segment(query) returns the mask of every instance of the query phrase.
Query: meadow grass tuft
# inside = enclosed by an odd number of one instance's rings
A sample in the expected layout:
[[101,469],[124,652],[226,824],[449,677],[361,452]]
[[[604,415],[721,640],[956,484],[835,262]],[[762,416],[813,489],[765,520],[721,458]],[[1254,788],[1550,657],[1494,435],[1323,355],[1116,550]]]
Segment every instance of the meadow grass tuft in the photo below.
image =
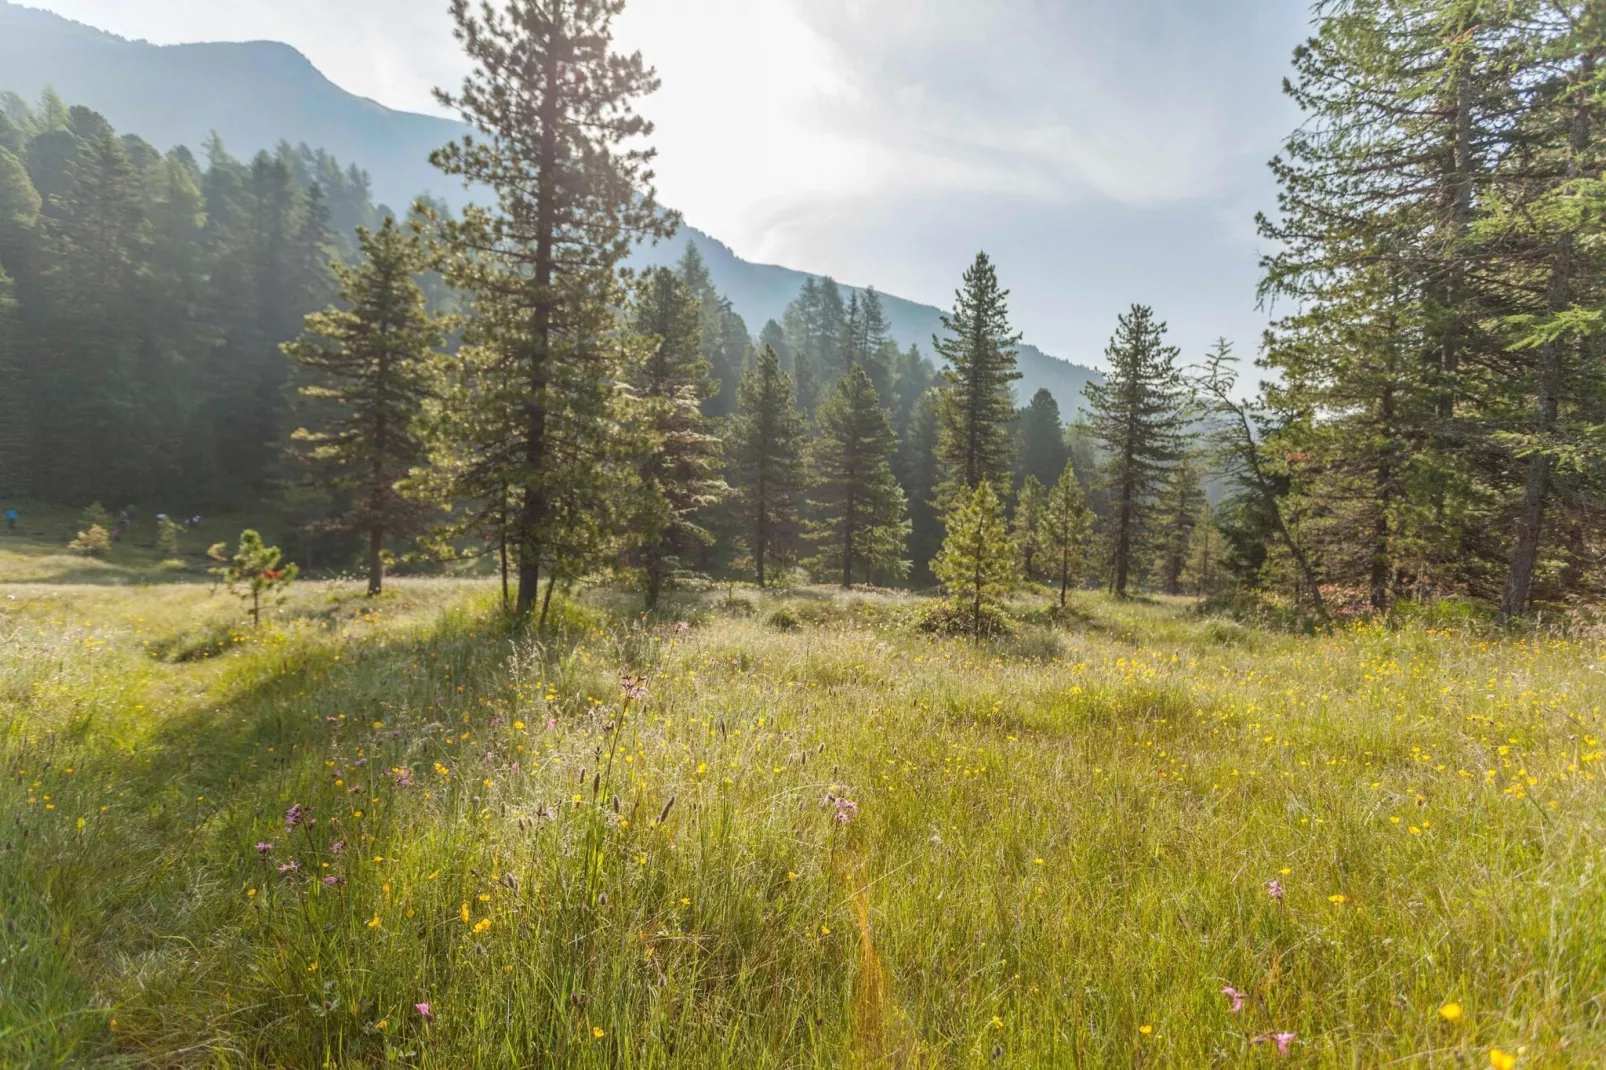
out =
[[260,632],[246,627],[235,602],[203,585],[118,586],[29,582],[0,586],[0,902],[0,1064],[9,1065],[812,1066],[1276,1065],[1280,1033],[1297,1066],[1488,1065],[1496,1047],[1530,1066],[1594,1066],[1606,1056],[1606,895],[1599,876],[1606,837],[1603,650],[1599,640],[1498,637],[1477,620],[1366,624],[1307,638],[1201,617],[1181,602],[1123,603],[1082,595],[1070,614],[1022,604],[1015,634],[980,645],[921,632],[919,598],[884,593],[684,596],[663,617],[634,617],[616,592],[559,607],[560,630],[536,642],[508,633],[491,586],[476,581],[401,581],[375,602],[355,584],[303,584]]

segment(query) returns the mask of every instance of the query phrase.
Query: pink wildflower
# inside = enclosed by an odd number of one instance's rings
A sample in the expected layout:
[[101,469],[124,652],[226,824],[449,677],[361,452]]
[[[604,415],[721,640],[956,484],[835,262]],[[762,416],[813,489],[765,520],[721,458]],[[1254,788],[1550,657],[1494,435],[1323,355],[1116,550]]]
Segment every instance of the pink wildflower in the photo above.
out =
[[293,859],[292,860],[277,867],[277,871],[281,874],[290,874],[299,871],[299,862]]
[[1230,1012],[1236,1014],[1241,1012],[1246,997],[1246,993],[1241,992],[1230,986],[1226,986],[1221,991],[1231,1002]]
[[432,1013],[430,1003],[426,1002],[415,1003],[415,1009],[426,1022],[432,1021]]
[[255,850],[262,855],[267,855],[273,850],[274,846],[271,842],[258,842],[255,846]]
[[1270,898],[1275,901],[1281,902],[1284,897],[1284,889],[1279,880],[1275,878],[1267,882],[1266,887],[1267,893]]
[[1275,1042],[1280,1055],[1285,1056],[1289,1054],[1290,1043],[1297,1038],[1297,1034],[1292,1032],[1280,1032],[1273,1034],[1262,1034],[1252,1039],[1251,1043],[1256,1045],[1268,1042]]

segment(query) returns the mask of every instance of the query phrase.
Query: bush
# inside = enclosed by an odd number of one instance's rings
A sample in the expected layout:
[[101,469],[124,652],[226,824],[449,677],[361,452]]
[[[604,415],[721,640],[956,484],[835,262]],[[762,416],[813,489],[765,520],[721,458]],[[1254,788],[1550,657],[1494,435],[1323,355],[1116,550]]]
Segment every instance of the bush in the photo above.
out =
[[104,527],[98,524],[91,524],[87,530],[79,532],[76,538],[70,542],[68,548],[74,552],[91,557],[102,557],[110,551],[111,547],[110,535]]
[[1211,619],[1205,625],[1205,633],[1212,642],[1226,646],[1240,646],[1249,645],[1254,639],[1253,633],[1247,628],[1233,621],[1218,619]]
[[[961,637],[974,637],[978,621],[971,606],[948,601],[930,603],[920,611],[916,620],[918,630],[927,634]],[[981,607],[979,623],[981,636],[985,638],[1000,638],[1013,636],[1015,632],[1014,624],[1000,607],[985,603]]]
[[735,618],[749,618],[755,615],[757,611],[757,607],[753,600],[743,595],[731,595],[717,603],[717,608],[726,615]]
[[183,529],[174,521],[165,515],[158,518],[158,531],[156,545],[157,551],[171,558],[179,553],[180,537]]
[[794,632],[800,630],[801,623],[788,607],[781,607],[770,614],[767,622],[769,626],[783,632]]
[[1062,658],[1065,653],[1065,643],[1053,629],[1038,627],[1023,628],[1018,635],[1004,638],[999,648],[1000,653],[1019,659],[1046,663]]

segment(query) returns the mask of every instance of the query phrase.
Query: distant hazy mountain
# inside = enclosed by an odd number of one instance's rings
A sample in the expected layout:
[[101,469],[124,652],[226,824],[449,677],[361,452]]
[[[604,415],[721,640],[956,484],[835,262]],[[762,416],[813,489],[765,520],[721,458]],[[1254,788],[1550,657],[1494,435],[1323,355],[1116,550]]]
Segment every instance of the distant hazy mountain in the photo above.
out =
[[[400,208],[425,191],[460,205],[467,193],[431,167],[427,155],[464,129],[452,120],[392,110],[343,90],[323,76],[306,57],[286,44],[266,42],[158,46],[129,40],[48,13],[0,0],[0,87],[33,100],[49,85],[69,104],[82,104],[101,112],[120,132],[135,133],[163,149],[182,144],[197,149],[214,130],[236,155],[248,155],[284,140],[323,149],[370,172],[376,201]],[[756,335],[768,319],[778,319],[809,275],[786,268],[748,263],[705,233],[686,226],[676,238],[639,254],[640,263],[673,262],[690,240],[698,243],[715,281]],[[1082,385],[1099,374],[1023,345],[1017,396],[1022,402],[1040,387],[1052,391],[1067,416],[1081,404]],[[938,309],[883,294],[894,338],[902,345],[917,344],[931,357],[931,336],[941,329]]]

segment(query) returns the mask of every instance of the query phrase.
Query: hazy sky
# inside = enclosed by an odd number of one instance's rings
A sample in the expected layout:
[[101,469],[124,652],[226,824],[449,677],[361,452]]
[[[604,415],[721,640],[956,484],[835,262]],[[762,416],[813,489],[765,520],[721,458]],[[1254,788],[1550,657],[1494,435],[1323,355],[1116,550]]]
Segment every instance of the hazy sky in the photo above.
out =
[[[641,49],[661,73],[665,88],[642,109],[658,123],[660,198],[748,259],[784,264],[946,307],[961,272],[979,247],[990,251],[1013,294],[1016,325],[1046,351],[1098,365],[1117,312],[1136,300],[1154,305],[1190,358],[1222,333],[1252,352],[1263,320],[1253,305],[1258,251],[1252,216],[1275,202],[1264,164],[1297,119],[1279,92],[1289,55],[1306,30],[1306,0],[633,0],[618,29],[622,46]],[[463,72],[443,0],[23,0],[117,33],[158,43],[262,39],[288,41],[342,87],[397,108],[435,112],[430,87],[456,83]]]

